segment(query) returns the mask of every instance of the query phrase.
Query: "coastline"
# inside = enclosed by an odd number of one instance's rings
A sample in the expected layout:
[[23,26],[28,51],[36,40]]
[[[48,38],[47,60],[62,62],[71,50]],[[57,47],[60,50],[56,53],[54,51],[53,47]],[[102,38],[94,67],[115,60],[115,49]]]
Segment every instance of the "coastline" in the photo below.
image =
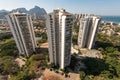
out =
[[111,22],[118,24],[120,24],[120,16],[100,16],[102,19],[102,21],[108,22],[112,23]]

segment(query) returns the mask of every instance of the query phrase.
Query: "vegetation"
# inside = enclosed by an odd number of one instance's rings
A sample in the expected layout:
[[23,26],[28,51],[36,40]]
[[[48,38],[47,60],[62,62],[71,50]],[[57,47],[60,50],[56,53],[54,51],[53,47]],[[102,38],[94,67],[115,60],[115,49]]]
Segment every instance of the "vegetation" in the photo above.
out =
[[33,22],[33,25],[38,29],[44,29],[45,27],[45,21],[40,21],[36,20],[37,23]]
[[76,21],[74,24],[73,32],[74,32],[72,39],[73,43],[73,44],[77,44],[78,37],[79,29],[79,24],[78,26]]
[[41,38],[41,39],[38,40],[38,43],[43,43],[47,41],[47,35],[44,31],[44,33],[39,33],[39,34]]
[[120,32],[120,27],[116,27],[115,30],[115,32]]
[[78,26],[76,21],[74,24],[74,30],[73,28],[74,32],[78,33],[79,31],[79,24]]
[[20,70],[18,66],[14,60],[14,58],[9,56],[5,56],[1,58],[0,59],[0,73],[4,75],[9,74],[15,74],[19,72]]
[[40,46],[42,42],[43,43],[47,42],[47,33],[43,32],[44,33],[36,33],[36,37],[40,37],[41,38],[37,40],[37,45]]
[[33,78],[34,74],[33,73],[29,73],[29,69],[26,67],[24,67],[23,70],[18,73],[19,74],[13,75],[11,76],[10,80],[31,80]]
[[49,55],[43,54],[35,54],[31,56],[27,61],[25,66],[23,67],[22,68],[18,74],[14,75],[11,76],[10,80],[30,80],[41,76],[42,74],[42,70],[46,68],[47,66],[47,59],[48,61],[47,56]]
[[[38,67],[36,68],[43,67],[47,67],[47,62],[48,58],[47,60],[48,56],[47,54],[35,54],[33,55],[29,58],[29,61],[28,61],[30,65],[32,65],[36,64],[34,65]],[[32,66],[30,66],[32,67],[34,66]],[[34,67],[34,68],[35,68],[36,67]]]
[[4,56],[8,56],[17,57],[18,55],[18,51],[14,40],[13,39],[9,39],[9,40],[1,42],[0,51],[0,57]]
[[74,44],[77,44],[78,36],[79,35],[73,35],[72,40]]
[[33,25],[38,31],[39,29],[38,33],[36,30],[35,33],[35,37],[39,38],[37,41],[37,45],[40,46],[42,44],[40,43],[45,43],[47,40],[47,34],[45,29],[46,29],[45,25],[45,21],[43,20],[35,20],[34,22],[33,20]]
[[101,71],[107,70],[108,69],[108,65],[106,64],[104,60],[99,59],[95,58],[86,58],[84,62],[87,67],[87,70],[85,71],[86,75],[98,75],[102,72]]
[[[14,39],[13,39],[11,34],[1,34],[0,37],[0,41],[1,39],[0,44],[0,74],[3,75],[10,75],[11,79],[10,77],[10,80],[30,80],[42,75],[42,70],[46,68],[47,66],[48,68],[47,64],[48,60],[48,54],[42,54],[41,52],[40,50],[39,53],[41,53],[41,54],[36,54],[32,55],[29,59],[28,57],[26,64],[25,63],[24,67],[20,68],[18,65],[15,60],[17,58],[19,53],[18,52],[17,46],[16,45]],[[41,33],[42,41],[39,43],[45,42],[47,40],[47,36],[46,33]],[[46,51],[45,53],[47,53]]]
[[[81,80],[119,80],[120,78],[120,37],[119,35],[109,36],[106,35],[101,33],[98,33],[98,36],[96,42],[96,49],[100,50],[103,55],[103,59],[93,58],[88,58],[88,57],[83,61],[87,69],[84,69],[79,72]],[[14,58],[16,58],[18,55],[18,51],[14,40],[13,39],[11,34],[3,34],[1,35],[0,36],[0,41],[1,39],[0,46],[0,74],[5,75],[11,75],[11,76],[10,80],[29,80],[37,77],[38,76],[40,77],[42,74],[42,70],[49,66],[47,64],[48,60],[48,54],[42,54],[44,53],[36,54],[32,55],[27,61],[25,66],[21,68],[17,65]],[[41,38],[42,39],[38,40],[38,43],[42,43],[47,41],[47,35],[44,31],[43,33],[36,33],[36,36]],[[73,41],[74,43],[77,42],[78,30],[79,26],[76,25],[77,23],[74,25],[75,31],[73,32],[77,32],[73,35]],[[74,66],[78,60],[77,60],[73,55],[71,59],[71,63],[70,65],[71,69],[72,69],[76,68]],[[115,30],[117,31],[115,32],[119,32],[119,28]],[[35,25],[38,27],[41,27],[37,25]],[[53,66],[51,63],[51,67]],[[54,79],[56,80],[56,78]]]
[[102,33],[98,33],[98,36],[96,42],[96,47],[98,48],[102,47],[101,48],[105,49],[107,47],[111,47],[118,48],[119,50],[120,46],[120,36],[119,35],[109,36],[105,34]]
[[0,40],[10,39],[12,36],[12,34],[10,33],[0,33]]
[[87,69],[80,71],[80,76],[82,80],[97,80],[95,79],[100,80],[119,80],[120,78],[120,36],[116,35],[115,35],[111,37],[101,33],[98,33],[98,35],[96,43],[96,49],[100,50],[103,55],[103,59],[91,58],[87,58],[84,60],[85,66],[86,64]]

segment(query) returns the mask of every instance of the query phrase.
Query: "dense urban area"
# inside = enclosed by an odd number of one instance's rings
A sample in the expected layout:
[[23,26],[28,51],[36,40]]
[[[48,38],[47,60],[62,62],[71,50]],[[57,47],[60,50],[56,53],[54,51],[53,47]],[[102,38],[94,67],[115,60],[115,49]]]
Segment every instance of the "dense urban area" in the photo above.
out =
[[66,69],[61,69],[53,64],[50,64],[49,54],[48,47],[48,41],[46,24],[45,19],[38,17],[36,17],[32,19],[33,27],[35,33],[35,37],[37,42],[37,46],[36,50],[33,54],[28,57],[24,55],[20,55],[16,45],[15,41],[11,32],[8,24],[0,22],[0,80],[119,80],[120,78],[120,25],[116,23],[104,21],[101,18],[101,21],[98,27],[98,31],[96,37],[94,48],[95,49],[88,49],[84,48],[79,50],[78,43],[79,26],[77,20],[74,24],[73,28],[72,37],[71,56],[70,65],[66,67],[64,68]]

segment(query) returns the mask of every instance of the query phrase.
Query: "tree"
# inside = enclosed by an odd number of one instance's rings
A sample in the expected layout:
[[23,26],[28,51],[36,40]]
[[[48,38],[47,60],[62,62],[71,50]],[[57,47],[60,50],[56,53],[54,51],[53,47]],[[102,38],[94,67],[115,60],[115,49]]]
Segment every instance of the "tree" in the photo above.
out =
[[47,35],[44,31],[42,34],[41,32],[42,39],[43,39],[47,40]]
[[77,44],[78,36],[79,35],[73,35],[72,40],[74,44]]
[[119,50],[117,48],[111,47],[106,47],[105,49],[107,53],[114,53],[112,52]]
[[3,56],[12,56],[17,57],[18,55],[18,50],[16,46],[15,41],[12,39],[9,40],[1,45],[0,48],[1,49],[0,54],[1,58]]
[[95,58],[86,58],[84,62],[86,67],[87,67],[87,70],[85,70],[86,75],[96,75],[94,76],[98,75],[103,71],[108,69],[108,65],[106,64],[104,60]]
[[32,71],[37,72],[39,68],[41,65],[40,61],[36,61],[32,62],[29,66],[31,72]]
[[120,27],[116,27],[115,30],[115,32],[120,32]]
[[9,56],[5,56],[1,58],[0,59],[0,72],[4,74],[14,74],[19,73],[17,72],[21,69],[19,67],[14,60],[14,58]]
[[79,73],[80,77],[81,80],[85,80],[84,79],[86,75],[84,71],[80,71]]
[[44,54],[35,54],[33,55],[29,58],[29,60],[30,62],[35,61],[45,60],[46,59],[46,55]]
[[12,36],[12,34],[10,33],[0,33],[0,40],[10,39]]
[[29,72],[22,71],[24,72],[20,72],[15,78],[14,76],[14,80],[31,80],[31,74],[27,73]]
[[119,46],[120,48],[120,36],[118,35],[113,35],[115,36],[111,36],[110,39],[110,40],[114,47],[115,46]]
[[110,79],[114,78],[113,77],[113,74],[109,71],[105,71],[107,70],[103,71],[102,71],[100,75],[102,77],[107,80]]
[[[96,80],[95,77],[97,76],[101,79],[99,80],[119,80],[120,78],[120,64],[119,57],[120,53],[119,55],[120,51],[120,37],[119,35],[109,36],[106,35],[102,33],[98,33],[97,40],[96,39],[96,44],[97,48],[101,51],[104,56],[103,58],[104,62],[103,65],[98,65],[99,64],[101,64],[101,62],[98,62],[98,63],[96,67],[96,61],[89,60],[89,61],[87,59],[87,63],[85,60],[85,64],[89,65],[87,67],[88,69],[86,71],[87,75],[86,76],[93,74],[95,72],[99,72],[96,70],[99,70],[100,71],[98,75],[96,75],[95,76],[93,80],[95,79]],[[106,69],[104,65],[104,63],[106,65]],[[94,63],[89,62],[92,61]],[[93,64],[94,66],[94,67],[92,66]],[[98,66],[99,66],[100,66],[99,68]]]
[[30,70],[30,71],[34,71],[35,73],[39,71],[40,67],[43,68],[47,67],[47,62],[46,55],[44,54],[35,54],[31,56],[28,61],[29,62],[28,66]]

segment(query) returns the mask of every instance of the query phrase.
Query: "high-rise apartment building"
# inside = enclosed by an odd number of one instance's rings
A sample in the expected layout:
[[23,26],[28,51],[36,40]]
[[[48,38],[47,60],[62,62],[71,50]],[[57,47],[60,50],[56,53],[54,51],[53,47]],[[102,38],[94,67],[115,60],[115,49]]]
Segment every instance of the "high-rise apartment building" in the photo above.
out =
[[92,15],[87,15],[81,14],[83,15],[79,15],[79,29],[78,40],[78,44],[79,48],[85,48],[92,49],[94,46],[95,42],[96,34],[98,30],[98,26],[100,21],[100,18],[96,16]]
[[50,63],[54,63],[55,65],[60,67],[62,69],[70,64],[71,57],[70,53],[71,55],[71,49],[72,35],[73,19],[73,15],[67,12],[63,9],[56,9],[58,10],[54,10],[51,14],[50,12],[46,17],[47,18],[46,23],[47,31],[49,46],[49,53]]
[[28,57],[28,56],[34,52],[37,45],[36,46],[35,34],[34,34],[32,21],[30,15],[24,13],[16,12],[17,13],[12,13],[6,16],[7,19],[10,26],[11,31],[15,40],[17,47],[19,51],[20,56],[22,54]]

